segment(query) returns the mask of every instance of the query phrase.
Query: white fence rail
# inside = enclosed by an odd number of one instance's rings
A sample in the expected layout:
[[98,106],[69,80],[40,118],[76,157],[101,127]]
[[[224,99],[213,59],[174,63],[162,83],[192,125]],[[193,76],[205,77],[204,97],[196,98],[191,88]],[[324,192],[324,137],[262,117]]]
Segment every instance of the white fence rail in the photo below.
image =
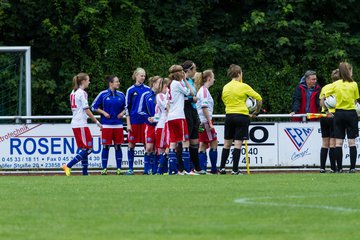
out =
[[[48,115],[46,116],[0,116],[0,120],[50,120],[55,120],[57,119],[62,120],[66,119],[70,119],[73,117],[70,115]],[[306,114],[296,114],[292,115],[288,114],[260,114],[256,117],[261,118],[297,118],[301,117],[303,121],[306,121]],[[225,114],[216,114],[212,116],[215,118],[225,118]],[[101,117],[99,115],[95,115],[96,119]]]

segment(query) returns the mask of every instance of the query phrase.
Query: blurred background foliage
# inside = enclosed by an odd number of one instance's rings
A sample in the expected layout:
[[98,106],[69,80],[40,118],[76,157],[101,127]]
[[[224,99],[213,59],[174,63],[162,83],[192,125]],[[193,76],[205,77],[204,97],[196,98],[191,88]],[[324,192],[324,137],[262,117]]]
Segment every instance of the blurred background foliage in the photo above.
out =
[[107,88],[103,77],[108,74],[116,74],[121,81],[121,89],[124,93],[132,83],[131,76],[134,68],[143,67],[147,72],[147,77],[155,75],[167,76],[169,67],[189,59],[194,61],[200,70],[213,69],[216,77],[215,85],[210,89],[215,101],[215,113],[225,113],[221,98],[222,87],[229,81],[226,75],[227,67],[233,63],[240,65],[244,72],[244,80],[263,96],[265,107],[268,113],[289,113],[292,94],[302,75],[309,68],[317,71],[320,86],[329,82],[331,71],[337,67],[340,61],[346,60],[354,65],[354,80],[359,80],[360,48],[360,5],[354,0],[223,0],[152,0],[146,1],[132,0],[36,0],[0,0],[0,46],[32,46],[32,115],[69,115],[68,96],[71,90],[71,80],[74,75],[82,71],[89,73],[91,77],[89,92],[90,103],[101,89]]

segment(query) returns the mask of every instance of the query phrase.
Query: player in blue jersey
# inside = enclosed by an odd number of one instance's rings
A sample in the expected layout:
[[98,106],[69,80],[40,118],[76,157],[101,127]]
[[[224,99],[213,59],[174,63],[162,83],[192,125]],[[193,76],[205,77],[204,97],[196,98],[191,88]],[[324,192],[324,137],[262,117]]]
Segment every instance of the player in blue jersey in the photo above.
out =
[[144,103],[140,102],[142,94],[151,90],[149,87],[143,84],[146,76],[146,71],[142,68],[137,68],[133,73],[132,78],[135,82],[135,84],[128,88],[126,94],[126,114],[128,137],[128,153],[129,169],[126,175],[133,175],[134,150],[136,143],[145,143],[145,122],[146,120],[143,115],[141,115],[139,110]]
[[102,125],[96,119],[92,113],[89,108],[88,101],[88,95],[85,90],[90,84],[90,79],[88,74],[84,73],[80,73],[73,77],[73,89],[70,95],[70,103],[73,114],[71,124],[74,134],[77,145],[81,150],[69,163],[63,165],[62,168],[67,176],[71,176],[71,170],[72,166],[81,161],[82,165],[82,171],[83,175],[88,175],[88,156],[92,151],[92,138],[91,133],[87,125],[87,118],[89,117],[102,129]]
[[103,126],[102,135],[102,143],[103,147],[102,152],[102,167],[103,169],[101,173],[103,175],[107,175],[107,167],[110,147],[113,145],[115,149],[115,156],[117,169],[115,174],[119,175],[121,174],[122,154],[121,145],[124,141],[123,127],[123,123],[122,119],[125,114],[125,95],[121,91],[117,90],[120,86],[120,82],[117,76],[111,75],[113,76],[106,76],[105,80],[106,80],[108,86],[108,90],[101,91],[95,99],[92,105],[92,110],[97,112],[97,113],[101,114],[101,122]]
[[143,103],[140,114],[141,113],[146,120],[145,135],[145,145],[144,168],[144,175],[150,175],[150,169],[152,174],[157,174],[158,158],[155,154],[155,132],[156,122],[154,122],[155,111],[156,101],[156,95],[159,91],[159,83],[164,79],[159,76],[155,76],[149,79],[149,85],[151,88],[151,90],[143,94],[140,101]]

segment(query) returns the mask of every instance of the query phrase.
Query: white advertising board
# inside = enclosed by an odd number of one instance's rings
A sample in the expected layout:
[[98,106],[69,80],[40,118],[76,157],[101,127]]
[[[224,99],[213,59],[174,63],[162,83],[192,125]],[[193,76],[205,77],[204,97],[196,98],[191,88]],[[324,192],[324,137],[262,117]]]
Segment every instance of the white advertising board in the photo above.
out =
[[[277,165],[278,162],[277,129],[276,123],[252,123],[249,128],[248,152],[249,158],[250,166],[255,167],[271,167]],[[218,150],[218,165],[220,164],[221,158],[221,153],[222,147],[224,143],[224,125],[219,126],[215,126],[217,132],[219,145]],[[245,167],[245,144],[243,143],[240,162],[239,167]],[[230,153],[227,163],[227,167],[232,167],[232,154]],[[231,151],[234,150],[232,146]]]
[[[28,124],[20,125],[12,124],[1,125],[0,132],[0,169],[59,169],[61,165],[68,162],[75,156],[78,149],[74,138],[72,130],[69,124]],[[249,131],[248,152],[251,166],[275,166],[278,162],[277,139],[277,130],[276,123],[250,125]],[[93,137],[93,151],[89,158],[89,168],[101,168],[101,149],[100,132],[96,125],[88,124]],[[143,163],[144,149],[142,145],[137,145],[135,151],[134,168],[143,168]],[[221,125],[216,125],[216,130],[218,134],[219,147],[218,148],[218,164],[220,164],[224,127]],[[115,160],[115,154],[112,147],[109,154],[109,159],[108,168],[116,167]],[[124,169],[128,167],[126,143],[123,147],[123,160],[122,165]],[[245,167],[245,150],[243,146],[240,167]],[[232,166],[232,157],[230,153],[227,166]],[[79,162],[74,168],[81,168]],[[124,133],[126,138],[126,131]]]
[[[279,166],[290,166],[288,167],[297,166],[302,167],[307,166],[312,167],[320,165],[320,153],[322,141],[321,135],[320,122],[308,122],[304,123],[296,122],[287,122],[285,123],[278,123],[278,133],[279,141],[278,139],[279,149]],[[349,149],[347,139],[345,139],[343,149],[343,165],[349,165],[350,163]],[[356,141],[357,149],[359,146],[359,140],[357,137]],[[327,164],[329,167],[329,161],[327,158]],[[358,150],[358,160],[360,155]]]
[[[22,125],[12,124],[1,125],[0,132],[0,169],[59,169],[61,165],[71,160],[76,154],[78,150],[76,144],[70,124],[26,124]],[[297,122],[286,122],[282,123],[252,123],[249,129],[248,152],[251,167],[299,167],[308,166],[310,167],[319,166],[319,159],[321,144],[321,137],[320,126],[318,122],[301,123]],[[89,168],[101,168],[101,149],[100,132],[96,125],[89,123],[89,127],[93,136],[93,152],[89,157]],[[134,168],[143,168],[143,163],[144,149],[142,145],[137,145],[135,149],[135,153]],[[221,154],[224,141],[224,125],[216,125],[215,127],[218,134],[219,147],[218,148],[218,165],[220,164],[221,158]],[[122,148],[123,156],[122,168],[128,168],[127,153],[127,146],[125,143]],[[349,165],[349,154],[347,142],[345,139],[343,156],[344,158],[344,165]],[[108,167],[112,168],[116,166],[115,161],[115,153],[112,147],[109,154],[109,160]],[[243,144],[242,155],[241,153],[240,167],[245,167],[245,149]],[[230,154],[227,163],[227,167],[232,167],[232,154]],[[81,168],[80,162],[74,168]],[[357,146],[359,146],[359,139],[356,139]],[[125,138],[127,135],[125,131]],[[360,155],[359,151],[358,160]]]

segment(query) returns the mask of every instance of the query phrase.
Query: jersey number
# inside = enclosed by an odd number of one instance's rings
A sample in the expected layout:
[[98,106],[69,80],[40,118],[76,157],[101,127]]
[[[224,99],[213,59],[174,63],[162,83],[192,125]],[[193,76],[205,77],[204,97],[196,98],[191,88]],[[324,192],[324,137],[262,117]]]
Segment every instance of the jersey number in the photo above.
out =
[[73,109],[77,108],[77,106],[75,100],[75,94],[71,94],[70,96],[70,100],[71,108]]

